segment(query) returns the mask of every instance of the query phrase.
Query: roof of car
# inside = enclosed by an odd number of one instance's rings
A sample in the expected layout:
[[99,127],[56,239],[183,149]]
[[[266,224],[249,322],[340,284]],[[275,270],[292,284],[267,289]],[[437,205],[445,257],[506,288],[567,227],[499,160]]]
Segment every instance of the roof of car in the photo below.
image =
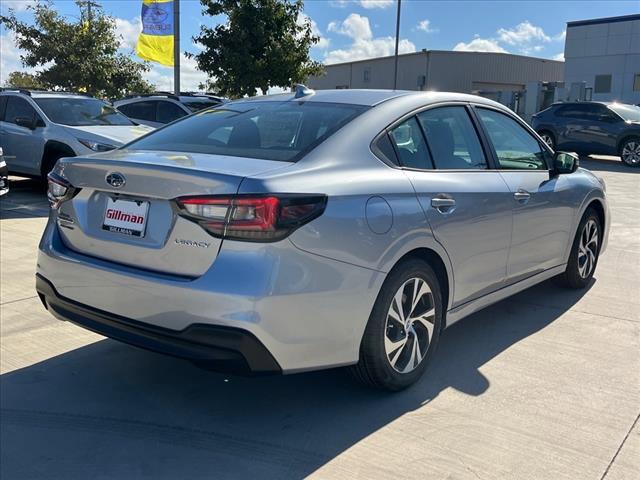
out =
[[60,92],[52,91],[36,90],[18,89],[4,88],[0,90],[0,94],[20,94],[28,96],[35,98],[67,98],[71,97],[76,98],[95,98],[91,96],[85,94],[66,92]]
[[351,104],[358,105],[373,106],[395,98],[412,96],[421,100],[423,104],[452,101],[468,101],[496,105],[496,103],[488,99],[473,95],[451,92],[416,91],[394,90],[352,89],[337,89],[333,90],[317,90],[303,96],[296,97],[295,93],[286,93],[238,99],[237,101],[306,101]]
[[601,101],[591,100],[589,101],[570,101],[556,102],[551,105],[551,106],[556,107],[566,105],[595,105],[593,104],[602,105],[609,105],[615,102]]

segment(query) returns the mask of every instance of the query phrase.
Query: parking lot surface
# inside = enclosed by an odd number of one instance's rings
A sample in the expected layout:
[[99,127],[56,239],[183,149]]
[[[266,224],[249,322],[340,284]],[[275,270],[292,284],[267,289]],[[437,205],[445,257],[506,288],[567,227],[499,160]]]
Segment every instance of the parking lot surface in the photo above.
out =
[[640,479],[640,174],[640,169],[632,170],[611,159],[584,160],[581,164],[605,178],[613,217],[608,250],[601,258],[592,285],[585,291],[564,290],[549,281],[492,306],[454,325],[444,333],[433,366],[414,388],[395,394],[372,391],[357,385],[341,370],[276,377],[240,378],[204,371],[186,362],[126,346],[55,319],[44,310],[33,289],[37,247],[48,209],[45,197],[34,181],[14,179],[11,193],[0,201],[1,319],[1,478],[95,478],[252,478],[405,479]]

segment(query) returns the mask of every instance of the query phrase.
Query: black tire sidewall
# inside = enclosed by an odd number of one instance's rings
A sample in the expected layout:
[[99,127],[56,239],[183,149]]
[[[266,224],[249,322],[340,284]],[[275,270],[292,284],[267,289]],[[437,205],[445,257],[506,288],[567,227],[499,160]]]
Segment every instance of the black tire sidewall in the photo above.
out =
[[[401,390],[415,383],[423,374],[429,364],[437,346],[444,319],[441,291],[438,279],[432,268],[424,261],[417,259],[404,262],[395,267],[385,281],[372,311],[365,333],[361,347],[361,361],[366,362],[370,375],[375,378],[377,386],[391,390]],[[415,277],[421,278],[426,281],[432,291],[435,309],[435,319],[434,332],[427,353],[418,367],[411,372],[405,374],[395,371],[388,361],[384,345],[387,315],[393,297],[399,288],[408,280]]]
[[[602,227],[600,219],[595,211],[590,207],[583,216],[576,232],[565,274],[566,278],[566,283],[570,286],[576,288],[584,288],[589,284],[596,270],[599,259],[599,255],[603,239],[602,236]],[[585,225],[591,219],[595,220],[598,232],[598,249],[595,260],[595,264],[588,277],[584,278],[580,275],[578,267],[578,258],[580,238],[582,236]]]

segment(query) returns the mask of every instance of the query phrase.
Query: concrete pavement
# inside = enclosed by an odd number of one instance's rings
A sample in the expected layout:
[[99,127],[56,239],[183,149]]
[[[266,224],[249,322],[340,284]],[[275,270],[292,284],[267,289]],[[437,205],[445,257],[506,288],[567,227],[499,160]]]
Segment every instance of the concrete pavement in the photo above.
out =
[[0,475],[1,479],[146,478],[160,479],[195,478],[444,479],[618,479],[640,479],[640,172],[610,160],[586,160],[583,164],[605,178],[614,217],[608,251],[602,256],[592,285],[586,291],[566,291],[548,281],[461,321],[445,332],[434,364],[419,385],[394,395],[362,389],[340,370],[281,377],[239,378],[203,371],[185,362],[123,345],[54,319],[43,309],[33,289],[37,242],[46,220],[46,201],[33,182],[18,181],[9,196],[0,201],[1,333],[1,444]]

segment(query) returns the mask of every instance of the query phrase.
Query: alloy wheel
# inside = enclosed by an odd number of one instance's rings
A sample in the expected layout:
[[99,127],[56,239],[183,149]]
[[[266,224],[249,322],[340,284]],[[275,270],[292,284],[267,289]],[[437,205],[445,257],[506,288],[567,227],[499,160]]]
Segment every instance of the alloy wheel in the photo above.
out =
[[636,165],[640,164],[640,141],[631,140],[626,143],[623,147],[621,157],[624,162],[630,165]]
[[384,341],[387,358],[392,368],[401,373],[408,373],[416,369],[424,359],[432,342],[435,322],[435,304],[433,294],[427,282],[421,278],[415,277],[403,283],[394,296],[388,311],[385,328],[385,336]]
[[582,278],[588,278],[593,271],[595,267],[598,250],[598,227],[596,221],[590,218],[585,225],[580,237],[580,240],[578,254],[578,269],[579,273]]

